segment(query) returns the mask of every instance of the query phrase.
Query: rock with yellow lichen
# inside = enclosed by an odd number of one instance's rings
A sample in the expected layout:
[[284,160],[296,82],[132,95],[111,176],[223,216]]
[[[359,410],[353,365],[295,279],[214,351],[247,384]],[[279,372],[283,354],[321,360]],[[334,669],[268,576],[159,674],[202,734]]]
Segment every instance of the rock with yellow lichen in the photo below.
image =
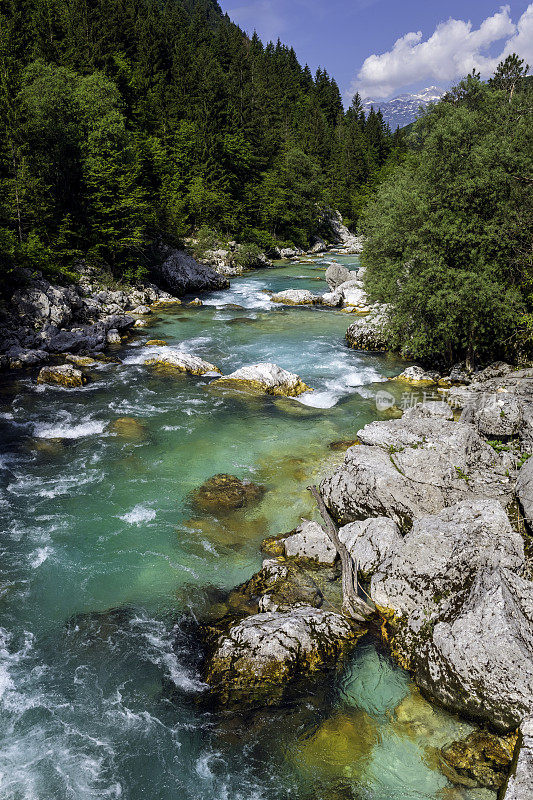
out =
[[314,391],[301,380],[299,376],[281,368],[274,363],[258,363],[240,369],[213,382],[216,385],[232,387],[258,391],[266,394],[296,397],[307,391]]
[[37,384],[43,384],[58,385],[67,388],[76,388],[84,386],[88,382],[88,378],[81,371],[70,364],[66,364],[58,366],[50,366],[42,367],[37,378]]
[[194,355],[178,351],[169,350],[157,354],[146,359],[144,363],[147,365],[165,369],[174,372],[186,373],[194,375],[202,375],[210,373],[220,373],[219,368],[212,364]]
[[497,736],[484,730],[475,730],[465,739],[453,742],[440,750],[441,768],[451,782],[469,787],[474,786],[479,786],[498,791],[506,779],[513,757],[517,737],[515,733],[507,736]]
[[205,676],[213,697],[222,703],[237,703],[255,706],[269,706],[279,704],[289,692],[305,682],[338,668],[364,632],[350,620],[340,614],[307,605],[299,605],[287,611],[275,611],[253,614],[230,628],[228,632],[220,637],[209,660]]

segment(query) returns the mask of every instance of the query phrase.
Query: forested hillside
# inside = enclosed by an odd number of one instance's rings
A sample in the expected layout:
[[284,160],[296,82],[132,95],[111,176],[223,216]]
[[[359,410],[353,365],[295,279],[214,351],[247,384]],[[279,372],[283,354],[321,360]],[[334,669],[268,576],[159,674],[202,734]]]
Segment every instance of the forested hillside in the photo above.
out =
[[279,43],[264,45],[255,34],[251,39],[222,13],[215,0],[4,0],[0,7],[0,126],[0,248],[4,273],[18,264],[54,271],[69,271],[79,256],[109,265],[115,274],[133,278],[144,271],[154,242],[173,243],[204,225],[267,249],[277,241],[305,246],[320,229],[319,204],[333,205],[353,224],[387,169],[400,157],[401,136],[390,132],[378,112],[365,117],[358,97],[345,113],[337,84],[325,71],[312,72],[298,63],[294,50]]

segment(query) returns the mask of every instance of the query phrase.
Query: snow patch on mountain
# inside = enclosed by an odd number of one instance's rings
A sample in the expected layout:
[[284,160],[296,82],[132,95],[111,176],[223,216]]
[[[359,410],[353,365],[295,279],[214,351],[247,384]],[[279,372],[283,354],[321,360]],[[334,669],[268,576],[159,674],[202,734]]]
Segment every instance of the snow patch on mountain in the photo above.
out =
[[385,122],[394,130],[398,127],[402,127],[409,124],[415,120],[419,113],[420,106],[425,107],[430,103],[438,102],[444,94],[445,91],[435,86],[430,86],[419,92],[410,94],[403,94],[388,101],[370,99],[364,100],[363,107],[367,115],[372,106],[376,112],[380,108]]

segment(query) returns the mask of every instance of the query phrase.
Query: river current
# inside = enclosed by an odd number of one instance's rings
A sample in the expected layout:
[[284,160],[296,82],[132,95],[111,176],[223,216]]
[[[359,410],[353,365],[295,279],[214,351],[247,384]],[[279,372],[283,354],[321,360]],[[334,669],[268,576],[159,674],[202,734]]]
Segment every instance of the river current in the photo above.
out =
[[[343,674],[317,697],[293,707],[246,716],[213,715],[207,705],[199,670],[199,653],[190,621],[220,593],[244,581],[261,566],[260,543],[267,536],[287,531],[315,512],[305,487],[330,471],[344,456],[329,444],[352,439],[363,424],[379,417],[374,396],[387,377],[400,371],[394,359],[350,351],[342,341],[351,316],[331,309],[274,307],[266,291],[292,287],[324,292],[324,260],[316,260],[260,271],[233,280],[230,290],[205,295],[202,308],[179,307],[162,315],[116,353],[123,363],[103,363],[92,371],[93,381],[80,391],[38,386],[29,377],[3,384],[0,396],[0,797],[4,800],[82,800],[110,798],[133,800],[433,800],[494,800],[492,792],[454,788],[438,768],[436,749],[469,733],[470,725],[427,704],[379,641],[363,639]],[[225,374],[247,364],[270,360],[298,375],[316,390],[297,399],[246,396],[209,386],[209,378],[161,375],[143,364],[148,354],[175,347],[217,364]],[[268,489],[259,504],[220,518],[194,512],[189,494],[209,477],[222,472],[255,481]],[[355,269],[357,257],[336,258]],[[146,345],[151,338],[167,344]]]

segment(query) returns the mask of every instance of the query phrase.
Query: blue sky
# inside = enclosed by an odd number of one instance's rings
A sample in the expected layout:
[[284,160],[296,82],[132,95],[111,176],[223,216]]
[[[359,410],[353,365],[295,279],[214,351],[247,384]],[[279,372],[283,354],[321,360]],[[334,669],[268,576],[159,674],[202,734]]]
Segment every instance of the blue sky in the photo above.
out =
[[485,77],[491,74],[499,57],[515,50],[533,66],[533,2],[518,0],[503,4],[486,0],[340,0],[219,0],[221,7],[233,20],[250,33],[256,28],[263,41],[280,38],[284,43],[294,47],[300,61],[309,64],[314,71],[320,65],[336,78],[346,101],[356,89],[368,97],[387,98],[409,90],[435,84],[445,89],[475,65]]

